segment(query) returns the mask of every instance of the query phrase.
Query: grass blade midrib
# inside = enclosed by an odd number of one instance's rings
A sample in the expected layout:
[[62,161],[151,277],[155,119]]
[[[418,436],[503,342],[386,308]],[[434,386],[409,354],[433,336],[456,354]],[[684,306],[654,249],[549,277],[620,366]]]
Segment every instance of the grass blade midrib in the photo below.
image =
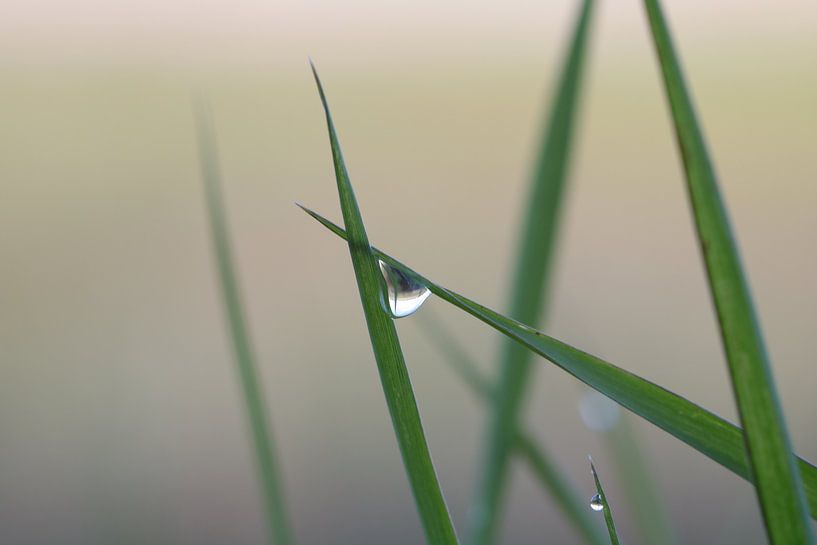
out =
[[[563,191],[567,174],[576,111],[593,0],[583,0],[575,25],[549,113],[531,182],[527,210],[520,235],[514,276],[511,285],[509,315],[526,324],[537,325],[545,311],[550,266],[553,256]],[[509,457],[514,432],[531,371],[530,351],[507,339],[502,345],[499,384],[488,426],[482,464],[472,512],[477,514],[470,520],[473,545],[489,545],[495,540],[504,488],[508,473]]]
[[770,542],[777,545],[794,545],[815,543],[806,513],[804,495],[765,347],[726,211],[711,162],[658,0],[644,0],[663,76],[687,179],[687,186],[700,245],[706,267],[712,299],[715,306],[735,397],[754,482]]
[[221,176],[210,110],[201,98],[195,102],[197,133],[206,205],[222,298],[247,415],[252,436],[256,461],[264,499],[264,509],[271,545],[291,545],[293,540],[283,489],[282,477],[278,462],[262,387],[247,326],[234,263],[221,187]]
[[[625,370],[555,339],[493,311],[463,296],[432,282],[407,266],[376,248],[371,249],[377,257],[411,275],[428,286],[432,293],[527,347],[589,386],[609,397],[637,415],[654,424],[739,476],[752,482],[742,436],[742,429],[680,396]],[[812,518],[817,518],[817,468],[799,457],[797,462],[804,481]],[[344,230],[319,214],[304,208],[307,213],[332,232],[342,238],[346,237]]]
[[312,69],[326,118],[340,203],[345,224],[349,233],[348,245],[370,338],[387,404],[402,457],[429,545],[459,545],[431,459],[415,398],[394,324],[383,307],[381,274],[369,244],[358,205],[346,169],[322,85],[313,64]]

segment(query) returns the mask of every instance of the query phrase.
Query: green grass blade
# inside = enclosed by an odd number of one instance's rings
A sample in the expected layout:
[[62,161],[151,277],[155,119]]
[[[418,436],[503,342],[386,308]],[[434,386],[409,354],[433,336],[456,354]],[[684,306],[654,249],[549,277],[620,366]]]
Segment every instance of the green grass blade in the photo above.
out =
[[619,540],[614,521],[610,504],[606,496],[594,465],[590,458],[591,471],[594,480],[597,493],[600,497],[603,508],[602,512],[603,512],[611,544],[614,545],[619,545]]
[[[510,301],[510,315],[521,322],[532,325],[538,324],[547,302],[545,297],[555,242],[560,208],[570,155],[573,131],[593,0],[583,0],[564,63],[534,169],[525,219],[522,227]],[[488,545],[494,542],[499,520],[500,508],[508,472],[510,446],[531,370],[530,352],[508,339],[502,346],[499,386],[488,425],[481,472],[476,490],[471,523],[472,544]]]
[[[752,479],[744,444],[742,429],[676,394],[599,358],[572,347],[432,282],[379,250],[371,248],[375,255],[390,265],[400,268],[428,286],[432,293],[527,347],[589,386],[682,441],[751,483]],[[817,468],[802,459],[798,459],[798,466],[801,473],[812,518],[817,518]],[[315,212],[303,209],[340,238],[347,238],[344,230]]]
[[279,467],[262,388],[244,316],[237,276],[234,267],[231,247],[221,189],[221,175],[211,116],[205,104],[199,101],[195,108],[199,149],[207,210],[223,301],[247,414],[252,435],[260,481],[263,489],[265,513],[269,528],[270,542],[274,545],[290,545],[293,541],[284,496],[281,472]]
[[[583,498],[563,475],[549,455],[528,433],[521,429],[516,429],[514,444],[516,451],[529,466],[540,483],[556,502],[561,510],[588,545],[605,545],[606,541],[594,522]],[[484,401],[489,402],[494,398],[495,387],[479,370],[462,348],[445,330],[444,325],[434,318],[429,318],[430,314],[427,310],[422,320],[418,321],[425,332],[444,356],[444,360],[464,382],[475,395]]]
[[807,518],[803,492],[764,344],[727,216],[710,159],[666,24],[657,0],[644,0],[672,114],[686,174],[687,186],[696,224],[698,237],[708,275],[710,290],[716,309],[737,406],[744,432],[751,470],[770,542],[777,544],[798,544],[815,543]]
[[429,545],[453,545],[458,543],[431,459],[405,362],[393,321],[383,307],[382,278],[376,259],[372,253],[345,165],[323,88],[313,65],[313,72],[325,113],[332,153],[341,208],[348,235],[348,244],[366,321],[386,400],[399,446]]

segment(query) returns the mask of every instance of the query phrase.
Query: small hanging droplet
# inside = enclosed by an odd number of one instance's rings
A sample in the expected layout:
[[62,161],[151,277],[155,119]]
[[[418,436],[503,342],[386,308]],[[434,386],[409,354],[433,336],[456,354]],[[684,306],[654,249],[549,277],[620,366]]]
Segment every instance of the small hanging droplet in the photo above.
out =
[[604,504],[599,493],[592,496],[590,502],[590,506],[592,510],[597,512],[604,510]]
[[385,281],[387,290],[386,297],[390,313],[395,319],[411,315],[419,309],[431,293],[427,287],[397,268],[391,266],[379,259],[379,265]]

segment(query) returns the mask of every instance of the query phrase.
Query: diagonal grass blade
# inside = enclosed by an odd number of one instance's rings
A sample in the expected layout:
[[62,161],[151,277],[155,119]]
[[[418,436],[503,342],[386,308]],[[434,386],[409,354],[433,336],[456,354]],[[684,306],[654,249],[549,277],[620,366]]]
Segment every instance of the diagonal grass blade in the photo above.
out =
[[237,276],[235,271],[221,188],[221,176],[211,115],[208,106],[201,99],[196,102],[195,107],[199,149],[207,210],[222,295],[247,414],[252,434],[256,460],[264,497],[265,512],[272,545],[290,545],[293,541],[284,496],[281,473],[278,463],[262,388],[244,316]]
[[366,321],[386,400],[401,453],[429,545],[454,545],[458,543],[431,459],[402,351],[393,321],[383,307],[383,282],[376,258],[372,253],[345,165],[323,88],[313,64],[312,69],[326,117],[341,208],[348,235],[348,244]]

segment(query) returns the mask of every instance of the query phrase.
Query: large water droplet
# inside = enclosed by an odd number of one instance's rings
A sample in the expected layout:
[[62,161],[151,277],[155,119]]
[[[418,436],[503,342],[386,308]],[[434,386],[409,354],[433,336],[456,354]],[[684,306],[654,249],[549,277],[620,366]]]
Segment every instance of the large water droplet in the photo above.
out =
[[579,412],[586,427],[591,430],[605,432],[610,430],[616,426],[620,418],[620,409],[618,404],[606,396],[594,390],[589,390],[581,396],[579,403]]
[[592,496],[590,502],[590,506],[593,511],[602,511],[604,508],[604,504],[599,493]]
[[401,318],[412,314],[418,310],[431,293],[427,287],[402,271],[380,260],[379,265],[386,283],[387,292],[386,296],[389,312],[395,318]]

